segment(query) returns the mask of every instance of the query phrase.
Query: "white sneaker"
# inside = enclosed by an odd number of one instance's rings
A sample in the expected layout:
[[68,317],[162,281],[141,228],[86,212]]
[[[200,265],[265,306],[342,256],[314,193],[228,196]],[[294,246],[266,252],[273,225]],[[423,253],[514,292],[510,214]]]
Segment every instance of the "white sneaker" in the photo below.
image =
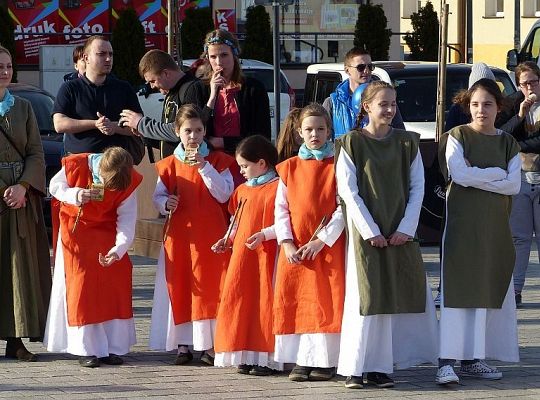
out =
[[440,307],[441,299],[441,294],[442,293],[438,292],[436,298],[434,300],[434,304],[436,308]]
[[436,377],[436,383],[440,385],[442,385],[452,383],[459,383],[459,378],[455,373],[453,367],[449,365],[445,365],[441,367],[438,370]]
[[461,366],[459,373],[464,376],[480,378],[484,379],[497,380],[502,378],[502,372],[498,371],[496,367],[491,367],[483,360],[479,360],[471,364]]

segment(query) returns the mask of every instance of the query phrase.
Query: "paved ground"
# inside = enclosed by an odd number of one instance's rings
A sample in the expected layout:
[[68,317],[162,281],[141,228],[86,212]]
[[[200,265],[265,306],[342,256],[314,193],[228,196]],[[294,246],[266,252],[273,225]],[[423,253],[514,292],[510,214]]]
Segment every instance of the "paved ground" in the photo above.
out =
[[[21,363],[0,357],[0,398],[19,399],[25,398],[64,399],[142,398],[197,399],[277,398],[282,399],[345,399],[352,398],[383,399],[482,399],[487,398],[540,399],[540,272],[536,251],[531,260],[527,284],[523,295],[524,307],[518,311],[521,363],[516,365],[495,363],[505,373],[501,381],[483,381],[463,379],[460,385],[449,388],[441,388],[434,383],[435,366],[423,366],[394,373],[396,387],[392,389],[382,389],[368,388],[360,390],[344,389],[342,377],[329,382],[296,383],[289,381],[286,374],[263,378],[240,375],[230,368],[206,367],[198,363],[187,366],[175,366],[171,364],[174,356],[168,353],[147,351],[147,346],[152,300],[155,260],[133,257],[136,267],[134,271],[134,303],[139,343],[125,359],[126,363],[119,367],[104,366],[96,369],[81,368],[74,357],[57,354],[46,354],[41,344],[29,344],[31,350],[40,353],[41,363]],[[434,248],[423,248],[424,258],[431,283],[435,288],[438,277],[438,250]],[[4,353],[4,341],[0,345],[0,354]]]

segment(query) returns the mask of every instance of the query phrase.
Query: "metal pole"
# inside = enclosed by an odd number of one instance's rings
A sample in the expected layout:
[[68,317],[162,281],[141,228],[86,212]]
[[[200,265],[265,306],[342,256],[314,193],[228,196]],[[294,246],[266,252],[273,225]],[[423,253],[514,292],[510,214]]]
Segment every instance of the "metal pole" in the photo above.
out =
[[276,140],[279,132],[280,126],[280,102],[281,98],[280,85],[280,54],[279,31],[279,10],[280,4],[275,0],[272,4],[274,12],[273,41],[274,65],[274,112],[274,135],[273,135]]
[[445,0],[441,0],[441,13],[439,31],[439,46],[438,69],[437,101],[436,125],[435,140],[437,143],[444,132],[445,106],[446,82],[447,45],[447,28],[449,7]]
[[167,0],[167,25],[168,23],[167,45],[168,53],[172,56],[173,56],[173,52],[174,40],[173,35],[174,31],[173,12],[174,12],[173,5],[173,0]]

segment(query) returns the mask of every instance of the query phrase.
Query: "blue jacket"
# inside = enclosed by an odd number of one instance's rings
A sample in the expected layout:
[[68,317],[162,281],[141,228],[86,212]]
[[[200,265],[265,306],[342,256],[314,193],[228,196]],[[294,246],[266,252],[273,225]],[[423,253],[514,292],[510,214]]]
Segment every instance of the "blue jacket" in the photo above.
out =
[[351,104],[351,96],[349,88],[349,80],[346,79],[336,87],[335,91],[330,94],[330,98],[332,103],[332,109],[333,113],[332,117],[333,125],[333,139],[337,138],[345,134],[353,128],[355,124],[356,116]]

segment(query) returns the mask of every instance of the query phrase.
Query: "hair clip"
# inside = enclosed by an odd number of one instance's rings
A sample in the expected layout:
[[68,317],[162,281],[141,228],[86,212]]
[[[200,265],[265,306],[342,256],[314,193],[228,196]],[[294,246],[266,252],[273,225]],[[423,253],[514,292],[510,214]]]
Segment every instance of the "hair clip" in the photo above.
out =
[[204,50],[206,54],[208,51],[208,47],[209,45],[218,44],[225,44],[229,46],[232,50],[234,55],[238,57],[239,55],[239,51],[238,49],[231,40],[224,38],[220,38],[219,36],[215,36],[208,39],[204,46]]

